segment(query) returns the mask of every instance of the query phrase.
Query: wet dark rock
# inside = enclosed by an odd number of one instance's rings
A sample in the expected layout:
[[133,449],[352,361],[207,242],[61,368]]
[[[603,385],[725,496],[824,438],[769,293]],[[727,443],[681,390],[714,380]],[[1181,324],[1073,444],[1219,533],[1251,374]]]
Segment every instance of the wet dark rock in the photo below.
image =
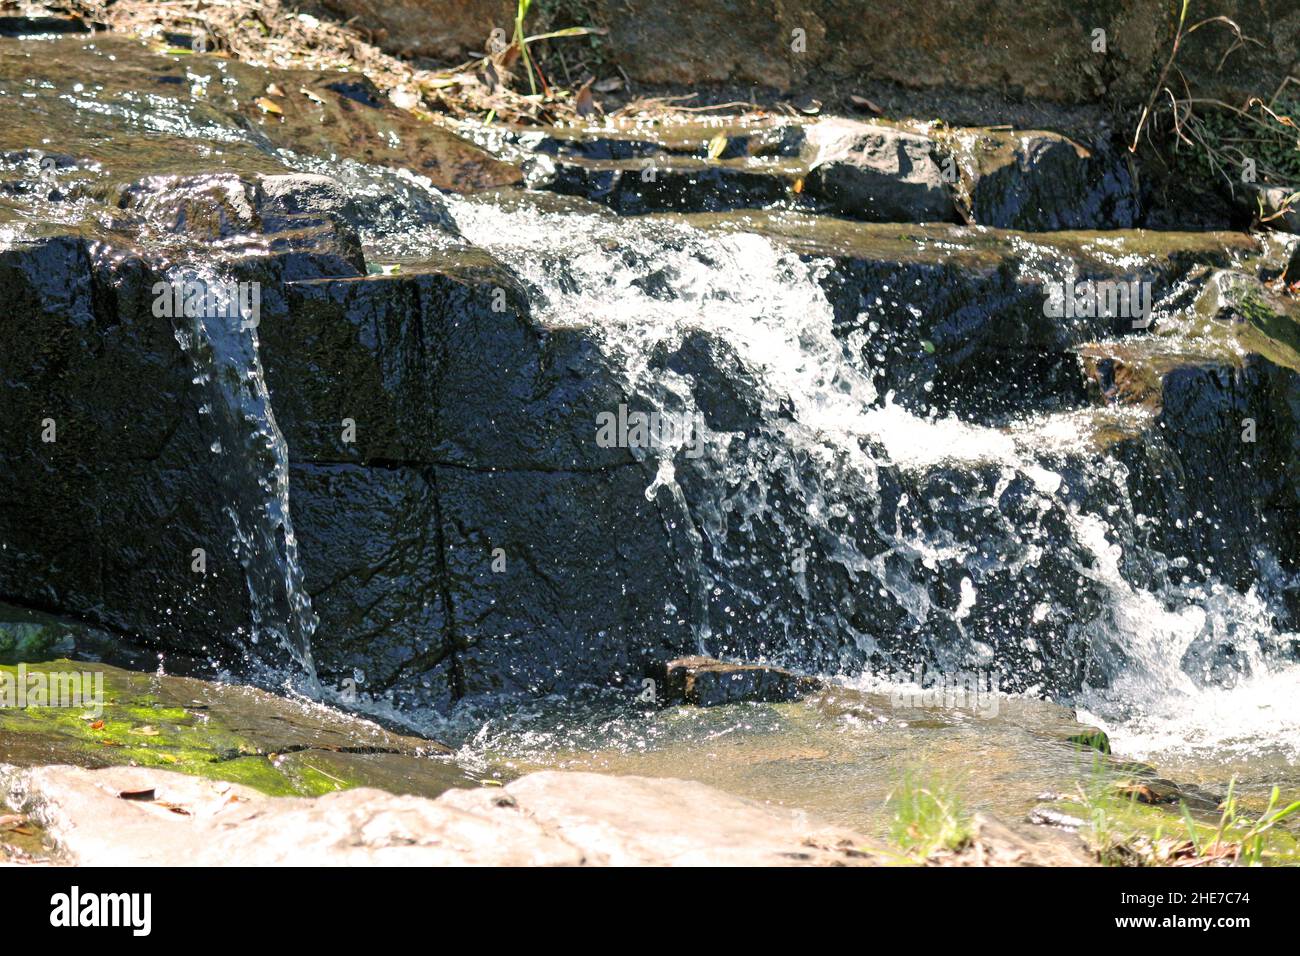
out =
[[915,223],[965,221],[988,226],[1036,231],[1130,228],[1141,219],[1141,207],[1127,161],[1102,140],[1085,146],[1060,134],[1038,131],[954,128],[918,123],[870,122],[833,118],[810,122],[773,123],[754,127],[698,124],[652,130],[593,127],[505,133],[493,145],[502,155],[542,157],[535,177],[540,187],[601,202],[621,213],[716,211],[781,205],[813,209],[859,220]]
[[[1038,474],[1000,462],[907,464],[861,436],[866,468],[786,430],[808,426],[708,315],[643,355],[648,376],[635,382],[591,321],[533,308],[548,294],[461,238],[439,194],[372,164],[288,154],[281,147],[409,166],[467,189],[497,183],[501,168],[460,140],[451,169],[385,104],[328,76],[298,77],[328,108],[286,102],[283,122],[248,108],[161,100],[170,131],[161,141],[127,94],[128,80],[170,90],[183,68],[137,49],[113,67],[98,52],[55,45],[52,70],[105,66],[113,111],[73,110],[64,91],[19,107],[5,152],[5,182],[58,184],[0,193],[6,240],[0,255],[0,485],[0,597],[28,610],[57,612],[132,643],[236,668],[286,663],[269,633],[253,648],[250,621],[289,615],[288,527],[274,527],[264,554],[278,574],[262,581],[233,541],[280,507],[269,495],[283,454],[303,583],[319,622],[311,641],[322,680],[413,709],[495,697],[626,686],[691,650],[829,672],[926,666],[1000,676],[1003,690],[1063,694],[1104,684],[1111,596],[1071,520],[1113,505],[1123,573],[1133,580],[1176,579],[1177,557],[1196,555],[1243,589],[1262,575],[1250,545],[1262,541],[1294,568],[1299,448],[1289,315],[1241,298],[1217,304],[1212,321],[1259,334],[1238,364],[1203,356],[1149,372],[1124,346],[1157,337],[1127,316],[1053,316],[1046,284],[1066,278],[1149,281],[1157,297],[1260,250],[1248,236],[1009,232],[951,224],[901,225],[762,211],[688,218],[703,229],[751,229],[788,246],[787,268],[813,260],[836,319],[827,351],[870,376],[880,403],[1007,427],[1022,412],[1080,412],[1102,423],[1126,393],[1159,420],[1098,446],[1032,451]],[[824,201],[865,217],[956,215],[931,137],[877,124],[850,124],[802,196],[784,132],[728,133],[719,161],[700,157],[696,133],[658,156],[614,159],[559,155],[557,181],[622,212]],[[987,215],[1034,219],[1085,159],[1070,143],[1045,137],[980,172]],[[187,267],[211,269],[262,289],[255,363],[249,331],[215,323],[205,332],[157,310],[157,283]],[[699,414],[702,454],[674,457],[596,440],[599,417],[623,406]],[[656,304],[683,292],[656,245],[602,236],[600,249]],[[792,677],[739,666],[701,669],[690,691],[699,701],[788,692]],[[1091,200],[1111,187],[1085,175],[1054,215],[1118,216]],[[63,122],[68,160],[42,167],[39,128]],[[1190,658],[1213,676],[1236,666],[1215,642],[1197,643]],[[231,137],[218,160],[182,129],[199,120]],[[1243,415],[1260,419],[1260,441],[1244,456],[1225,438]],[[555,288],[575,288],[583,273],[558,253],[543,262]],[[1209,503],[1225,478],[1250,489],[1249,501]],[[238,82],[263,91],[265,75],[241,71]],[[703,242],[691,266],[716,267]],[[583,203],[553,195],[547,201],[571,212]],[[0,72],[0,93],[20,88]]]
[[436,494],[420,468],[301,463],[292,466],[290,474],[292,501],[306,588],[321,622],[314,648],[318,670],[332,687],[351,679],[358,694],[379,697],[393,691],[395,704],[447,709],[454,701],[449,616],[439,576],[442,558],[439,546],[439,522]]
[[[1257,579],[1274,577],[1261,562],[1261,550],[1279,558],[1284,568],[1296,567],[1300,559],[1295,543],[1300,530],[1300,474],[1294,465],[1300,428],[1300,340],[1295,333],[1294,305],[1242,273],[1219,272],[1207,282],[1191,318],[1156,335],[1079,349],[1096,401],[1145,409],[1153,418],[1142,435],[1117,443],[1113,454],[1127,466],[1130,491],[1140,512],[1158,519],[1145,524],[1146,545],[1178,560],[1177,576],[1192,583],[1213,575],[1244,589]],[[1188,671],[1209,682],[1232,682],[1244,662],[1212,641],[1188,649]]]
[[1096,280],[1149,283],[1154,302],[1197,263],[1228,264],[1233,256],[1253,252],[1256,244],[1243,234],[1181,234],[1150,240],[1147,249],[1134,233],[1133,256],[1116,261],[1100,234],[1070,233],[1023,235],[946,226],[845,226],[813,220],[793,219],[762,224],[806,254],[830,256],[837,265],[822,282],[837,314],[837,332],[873,377],[880,393],[893,392],[898,403],[918,412],[954,413],[977,421],[994,422],[1027,410],[1077,407],[1085,402],[1086,390],[1072,347],[1097,337],[1135,335],[1134,317],[1097,315],[1053,316],[1045,306],[1056,283]]
[[146,234],[162,234],[162,246],[174,248],[171,237],[181,244],[221,243],[228,254],[267,252],[277,257],[276,278],[282,281],[365,274],[366,268],[358,229],[363,223],[361,211],[345,197],[341,184],[327,177],[299,174],[246,179],[230,174],[152,177],[127,185],[117,197],[117,206],[139,217],[138,228]]
[[976,131],[958,130],[944,141],[957,159],[962,172],[962,210],[974,224],[1036,232],[1075,229],[1128,229],[1139,223],[1141,212],[1135,183],[1124,158],[1102,142],[1087,146],[1059,134],[1039,131]]
[[951,221],[957,218],[952,196],[935,156],[935,142],[929,138],[888,126],[845,120],[827,120],[808,127],[804,154],[810,168],[806,188],[809,195],[825,201],[833,211],[858,219],[879,222],[920,222]]
[[622,215],[671,211],[690,212],[762,207],[793,197],[792,187],[797,176],[784,174],[780,168],[759,166],[744,160],[723,160],[715,161],[663,158],[625,161],[592,161],[573,159],[558,163],[553,176],[544,184],[546,188],[565,195],[580,196],[607,205]]
[[807,169],[799,157],[805,131],[801,123],[776,120],[728,124],[713,122],[673,124],[649,131],[632,127],[557,128],[507,133],[494,144],[503,155],[539,157],[532,182],[536,187],[598,202],[621,214],[716,211],[803,202],[796,185]]
[[444,584],[453,616],[452,635],[462,693],[470,696],[554,693],[578,686],[619,687],[646,675],[657,661],[685,653],[695,642],[686,614],[689,599],[658,504],[645,498],[649,477],[641,467],[632,465],[600,471],[564,472],[516,471],[481,472],[457,468],[438,468],[435,474],[444,530]]
[[[526,130],[508,135],[506,139],[522,148],[559,159],[618,160],[641,159],[659,156],[729,159],[763,157],[797,158],[805,141],[805,123],[795,120],[776,118],[753,121],[737,122],[712,120],[695,123],[672,123],[648,130],[635,126],[559,127]],[[720,151],[716,146],[719,136],[723,141]]]
[[793,700],[818,690],[822,685],[821,681],[782,668],[764,665],[729,663],[706,657],[694,656],[669,661],[663,666],[660,702],[670,704],[682,703],[705,707],[748,701],[772,702]]
[[[265,304],[259,332],[268,382],[276,398],[276,416],[298,460],[419,465],[446,464],[481,470],[591,470],[632,461],[626,449],[597,447],[594,440],[598,412],[618,405],[620,391],[589,337],[581,330],[544,328],[533,320],[518,281],[498,264],[479,253],[450,253],[389,275],[321,279],[286,285],[281,299]],[[356,421],[355,441],[345,441],[342,418]]]
[[[197,655],[237,642],[250,610],[242,576],[220,543],[228,539],[222,489],[200,472],[212,456],[191,381],[194,373],[178,346],[170,321],[153,318],[151,287],[159,277],[136,258],[92,260],[84,240],[70,237],[10,247],[0,254],[0,292],[9,306],[0,329],[5,415],[0,425],[0,474],[12,493],[0,507],[0,537],[6,545],[0,565],[0,596],[30,607],[69,612],[111,630],[123,631]],[[206,547],[212,559],[207,576],[190,572],[194,547]],[[55,442],[41,441],[46,420],[53,422]]]
[[46,15],[24,15],[5,12],[0,15],[0,37],[17,37],[72,33],[89,33],[92,29],[79,17],[52,14]]
[[[351,677],[369,694],[393,693],[400,704],[445,708],[461,696],[532,692],[625,679],[688,647],[688,630],[668,606],[686,604],[657,509],[641,494],[649,478],[625,450],[595,445],[596,414],[624,400],[581,331],[538,328],[510,277],[486,260],[430,266],[398,275],[283,281],[273,268],[284,255],[237,262],[237,274],[270,278],[259,327],[263,361],[280,427],[294,458],[289,479],[306,583],[321,623],[314,643],[322,677],[332,684]],[[3,478],[15,494],[0,511],[0,593],[31,607],[58,609],[163,648],[197,656],[242,657],[250,605],[244,575],[226,543],[231,534],[221,487],[206,474],[213,436],[196,410],[205,398],[166,318],[153,316],[151,289],[158,276],[139,260],[92,260],[82,240],[68,239],[12,248],[0,255],[0,286],[11,306],[5,327]],[[58,442],[41,443],[42,420],[57,421]],[[190,570],[194,547],[207,550],[206,574]],[[356,422],[356,443],[343,441],[345,417]],[[507,311],[492,308],[501,289]]]

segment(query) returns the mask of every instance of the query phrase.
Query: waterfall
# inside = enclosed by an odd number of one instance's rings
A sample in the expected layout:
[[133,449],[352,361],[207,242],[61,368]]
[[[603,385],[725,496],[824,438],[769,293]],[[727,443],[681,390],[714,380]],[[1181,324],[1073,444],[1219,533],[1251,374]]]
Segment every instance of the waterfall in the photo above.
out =
[[[1181,572],[1196,556],[1165,555],[1148,547],[1146,531],[1161,516],[1143,514],[1129,497],[1124,463],[1084,452],[1097,428],[1141,410],[1080,408],[1036,412],[999,428],[977,424],[929,408],[908,408],[873,386],[872,370],[856,358],[874,334],[871,302],[864,303],[859,329],[839,338],[822,282],[834,263],[804,256],[757,232],[675,217],[617,218],[452,200],[452,212],[464,236],[510,266],[529,287],[533,311],[546,324],[588,328],[620,371],[631,404],[700,424],[704,453],[695,460],[672,441],[632,450],[652,475],[645,494],[667,505],[695,596],[694,625],[701,652],[783,661],[855,681],[873,680],[922,660],[941,669],[990,671],[1003,688],[1090,706],[1099,720],[1128,721],[1137,711],[1191,721],[1199,700],[1220,711],[1233,683],[1278,686],[1281,673],[1294,689],[1295,668],[1271,659],[1265,649],[1295,636],[1278,632],[1267,573],[1245,594],[1211,575],[1191,584]],[[711,423],[701,403],[701,379],[674,358],[703,336],[708,378],[727,381],[751,414],[745,422]],[[1069,275],[1075,263],[1051,260],[1048,250],[1023,242],[1022,268],[1029,276]],[[1236,648],[1237,670],[1225,675],[1199,666],[1196,648],[1215,643]],[[926,308],[923,290],[884,286],[874,300],[914,310]],[[1288,732],[1300,741],[1300,713],[1292,713]],[[1155,309],[1177,309],[1175,289]],[[874,362],[896,361],[881,347]],[[1258,711],[1256,730],[1274,717]]]
[[179,307],[171,310],[177,340],[195,368],[194,382],[205,398],[198,412],[210,425],[213,480],[222,483],[232,533],[228,544],[243,570],[250,598],[251,616],[248,640],[259,663],[294,670],[293,677],[305,680],[303,690],[315,696],[319,691],[310,640],[318,622],[303,581],[289,504],[289,452],[275,420],[259,354],[256,307],[238,298],[241,287],[210,269],[176,267],[168,271],[165,294]]

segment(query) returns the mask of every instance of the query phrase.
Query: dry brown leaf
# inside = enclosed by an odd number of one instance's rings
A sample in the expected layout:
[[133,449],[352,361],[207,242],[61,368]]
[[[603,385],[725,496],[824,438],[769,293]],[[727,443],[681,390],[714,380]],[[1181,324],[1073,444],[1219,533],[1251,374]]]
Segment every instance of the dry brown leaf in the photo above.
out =
[[591,91],[592,81],[588,80],[577,92],[575,102],[575,107],[577,112],[580,117],[588,117],[596,112],[596,106]]
[[259,97],[254,102],[263,112],[275,115],[282,115],[283,111],[275,102],[265,97]]

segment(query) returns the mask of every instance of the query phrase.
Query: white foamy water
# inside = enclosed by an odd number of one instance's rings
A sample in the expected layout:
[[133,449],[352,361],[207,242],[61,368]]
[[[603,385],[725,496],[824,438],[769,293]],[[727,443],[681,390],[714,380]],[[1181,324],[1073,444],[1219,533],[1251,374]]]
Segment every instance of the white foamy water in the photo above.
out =
[[[833,313],[819,282],[831,264],[805,260],[767,237],[743,232],[704,232],[680,221],[552,213],[452,200],[452,212],[466,238],[496,255],[532,287],[533,309],[546,323],[587,327],[622,371],[629,392],[680,412],[696,412],[691,382],[650,362],[656,348],[676,348],[692,333],[704,333],[735,352],[766,423],[762,437],[708,434],[705,465],[713,477],[711,492],[688,501],[679,482],[683,461],[674,448],[661,449],[648,494],[667,494],[679,507],[696,562],[698,596],[716,595],[756,560],[754,525],[766,519],[784,531],[791,551],[800,546],[809,527],[825,545],[821,560],[840,566],[865,594],[887,596],[907,612],[906,625],[952,660],[954,637],[967,663],[992,656],[989,629],[977,630],[975,621],[998,620],[997,589],[984,584],[1000,571],[1029,572],[1060,550],[1046,530],[1050,515],[1063,515],[1076,573],[1102,600],[1101,609],[1084,618],[1076,602],[1046,595],[1019,619],[1050,626],[1068,646],[1087,648],[1089,681],[1103,678],[1101,691],[1086,686],[1079,699],[1110,729],[1119,751],[1147,757],[1168,747],[1218,747],[1300,742],[1300,704],[1283,703],[1299,672],[1270,663],[1259,648],[1278,638],[1265,600],[1218,584],[1176,585],[1185,557],[1143,553],[1152,580],[1130,581],[1122,571],[1134,528],[1146,520],[1127,499],[1120,464],[1082,457],[1099,422],[1137,425],[1146,412],[1076,410],[1037,415],[1003,430],[911,411],[882,395],[833,331]],[[906,495],[882,512],[882,468],[917,473],[951,465],[990,474],[990,488],[963,491],[960,507],[996,523],[994,543],[950,525],[903,518],[952,505]],[[783,620],[790,644],[811,643],[816,627],[837,633],[843,646],[857,648],[828,669],[853,677],[852,652],[865,659],[878,642],[833,609],[816,621]],[[1195,647],[1231,644],[1244,675],[1235,688],[1216,687],[1186,659]],[[1070,457],[1110,500],[1085,510],[1063,471]],[[701,648],[707,651],[728,631],[730,607],[714,607],[695,621]],[[1023,478],[1032,490],[1029,517],[1007,517],[1003,494]],[[1061,274],[1068,264],[1049,262],[1044,246],[1026,245],[1026,274]],[[1048,664],[1040,639],[1024,638],[1026,666],[1031,672]],[[883,550],[867,548],[851,528],[864,521],[883,537]],[[937,581],[960,581],[951,599],[938,599]],[[794,583],[807,600],[810,576],[799,570]],[[906,288],[881,292],[906,301]]]
[[[1229,688],[1184,689],[1143,696],[1140,708],[1133,707],[1126,716],[1115,716],[1105,702],[1097,706],[1097,713],[1084,706],[1080,711],[1080,719],[1098,724],[1109,733],[1115,751],[1140,760],[1159,760],[1182,756],[1194,760],[1240,758],[1279,757],[1290,763],[1300,763],[1300,666],[1280,666],[1243,680]],[[1117,690],[1125,689],[1122,681]]]

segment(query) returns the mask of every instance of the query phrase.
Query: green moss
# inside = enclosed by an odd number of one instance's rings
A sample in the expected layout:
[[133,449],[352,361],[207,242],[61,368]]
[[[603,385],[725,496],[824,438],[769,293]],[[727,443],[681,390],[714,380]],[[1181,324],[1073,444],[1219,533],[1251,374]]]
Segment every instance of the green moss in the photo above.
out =
[[[340,788],[335,780],[301,773],[287,775],[253,742],[228,728],[220,718],[200,709],[191,710],[159,701],[140,689],[138,681],[119,680],[120,672],[93,664],[62,661],[25,665],[27,674],[99,670],[104,673],[102,713],[95,706],[0,708],[0,739],[10,760],[25,755],[49,763],[68,763],[81,766],[132,765],[170,770],[248,785],[269,794],[313,796]],[[12,681],[17,679],[17,666],[2,666]]]

